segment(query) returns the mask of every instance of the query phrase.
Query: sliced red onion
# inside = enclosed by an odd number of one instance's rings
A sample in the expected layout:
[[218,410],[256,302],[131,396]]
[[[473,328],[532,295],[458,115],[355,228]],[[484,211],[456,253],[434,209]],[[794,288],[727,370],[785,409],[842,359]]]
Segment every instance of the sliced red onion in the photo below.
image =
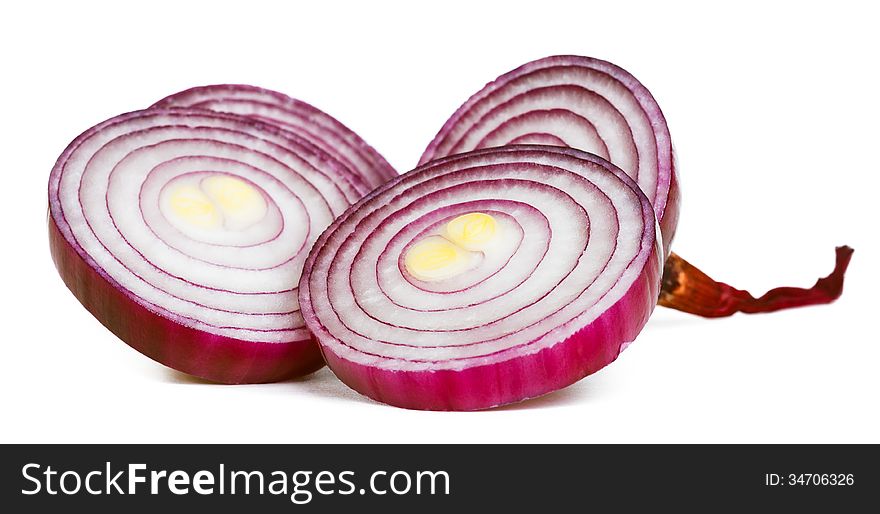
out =
[[634,179],[652,202],[660,222],[664,245],[668,249],[675,232],[679,211],[678,181],[670,136],[664,116],[650,92],[632,75],[618,66],[598,59],[576,56],[553,56],[528,63],[494,80],[463,104],[444,125],[421,157],[420,164],[445,156],[477,149],[527,143],[573,147],[598,155],[614,163]]
[[300,285],[300,303],[307,326],[317,338],[329,367],[350,387],[378,401],[406,408],[440,410],[471,410],[487,408],[541,395],[568,385],[612,362],[645,324],[657,300],[662,262],[662,249],[651,202],[625,173],[598,156],[571,149],[535,146],[517,146],[469,153],[433,161],[380,187],[337,219],[321,236],[310,253]]
[[57,161],[49,181],[50,240],[56,265],[65,283],[90,312],[125,342],[146,355],[175,369],[214,381],[228,383],[265,382],[310,372],[323,365],[319,350],[306,329],[298,306],[296,285],[310,247],[324,228],[365,192],[365,186],[351,171],[299,137],[241,116],[186,109],[153,109],[117,116],[90,129],[73,141]]
[[553,56],[530,62],[496,79],[464,103],[445,124],[423,154],[419,163],[469,150],[525,143],[573,147],[596,154],[613,162],[635,180],[653,203],[663,237],[666,262],[660,305],[706,317],[728,316],[737,312],[756,313],[833,302],[842,292],[844,275],[852,253],[849,247],[838,247],[834,271],[811,288],[777,287],[759,298],[709,277],[670,250],[678,221],[680,197],[676,165],[668,128],[661,110],[648,90],[628,72],[613,64],[593,58],[574,56]]
[[331,116],[306,103],[277,92],[248,85],[210,85],[189,89],[169,96],[155,104],[153,108],[184,107],[206,109],[218,112],[239,114],[281,127],[292,132],[313,144],[342,163],[355,173],[362,177],[371,190],[372,189],[399,175],[381,155],[356,134]]

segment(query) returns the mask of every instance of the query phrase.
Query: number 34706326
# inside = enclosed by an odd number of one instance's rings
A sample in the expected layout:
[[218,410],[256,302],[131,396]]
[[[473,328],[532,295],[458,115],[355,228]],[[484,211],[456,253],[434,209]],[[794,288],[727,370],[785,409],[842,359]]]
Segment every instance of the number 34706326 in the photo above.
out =
[[789,485],[812,486],[850,486],[854,485],[854,475],[851,473],[847,474],[843,473],[797,473],[781,474],[769,473],[765,475],[765,485]]

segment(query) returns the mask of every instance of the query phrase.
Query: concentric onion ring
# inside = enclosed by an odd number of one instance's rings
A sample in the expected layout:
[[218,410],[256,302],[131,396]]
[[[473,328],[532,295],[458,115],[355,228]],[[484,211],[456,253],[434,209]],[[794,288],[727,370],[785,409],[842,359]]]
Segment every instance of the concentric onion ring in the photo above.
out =
[[632,75],[616,65],[597,59],[578,56],[554,56],[533,61],[497,78],[463,104],[444,125],[421,157],[420,164],[445,156],[477,149],[527,143],[571,147],[596,154],[614,163],[635,180],[652,202],[659,220],[664,242],[664,250],[667,254],[676,228],[679,211],[678,181],[671,141],[664,116],[650,92]]
[[153,108],[184,107],[206,109],[217,112],[239,114],[284,128],[305,139],[333,157],[363,179],[370,189],[383,184],[398,174],[380,154],[356,134],[331,116],[305,102],[291,98],[281,93],[248,85],[208,85],[189,89],[169,96],[155,104]]
[[322,363],[319,351],[304,325],[297,299],[296,285],[309,249],[322,230],[365,192],[365,185],[349,170],[317,148],[294,135],[241,116],[186,109],[154,109],[121,115],[89,129],[68,146],[55,165],[49,182],[50,236],[54,260],[68,287],[97,318],[127,343],[150,357],[173,368],[214,381],[232,383],[271,381],[316,370]]
[[[478,410],[541,395],[572,383],[610,363],[644,326],[656,302],[662,265],[662,252],[652,204],[632,179],[602,158],[572,149],[525,145],[477,151],[430,162],[379,188],[338,218],[321,236],[310,253],[300,285],[300,303],[307,326],[315,334],[329,367],[350,387],[376,400],[407,408],[442,410]],[[452,232],[463,220],[477,224],[462,243]],[[423,245],[437,245],[425,255],[418,253]]]

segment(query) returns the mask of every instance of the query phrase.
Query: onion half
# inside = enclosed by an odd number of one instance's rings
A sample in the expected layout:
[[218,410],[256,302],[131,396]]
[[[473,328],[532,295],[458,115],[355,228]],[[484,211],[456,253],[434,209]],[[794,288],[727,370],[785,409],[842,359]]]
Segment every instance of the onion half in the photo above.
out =
[[290,133],[241,116],[186,109],[153,109],[121,115],[91,128],[74,140],[58,159],[49,180],[49,232],[53,258],[64,281],[81,303],[117,336],[142,353],[170,367],[209,380],[227,383],[265,382],[308,373],[322,366],[320,351],[305,327],[298,304],[296,285],[310,247],[326,226],[367,191],[358,176],[313,145]]
[[445,156],[477,149],[517,144],[535,144],[572,147],[598,155],[615,164],[635,180],[651,201],[660,224],[665,248],[669,247],[676,229],[680,204],[677,174],[670,135],[664,116],[653,96],[638,80],[625,70],[606,61],[580,56],[553,56],[528,63],[495,79],[465,102],[444,125],[422,155],[420,164]]
[[643,327],[657,302],[662,264],[662,247],[652,204],[631,178],[602,158],[572,149],[525,145],[473,152],[434,161],[403,175],[370,194],[334,222],[320,237],[309,255],[300,284],[300,303],[307,326],[317,338],[330,369],[351,388],[378,401],[405,408],[439,410],[477,410],[523,400],[564,387],[612,362]]
[[660,305],[705,317],[729,316],[737,312],[757,313],[832,302],[842,294],[844,276],[853,251],[847,246],[837,247],[834,271],[810,288],[779,287],[757,297],[711,278],[670,250],[680,211],[679,179],[669,132],[664,116],[650,92],[630,73],[609,62],[583,56],[552,56],[528,63],[493,80],[463,104],[444,125],[421,157],[420,163],[469,150],[527,143],[578,148],[608,159],[634,179],[653,203],[663,237],[666,262]]
[[278,92],[248,85],[231,85],[225,84],[196,87],[169,96],[154,104],[154,108],[180,107],[206,109],[212,111],[242,115],[284,128],[318,147],[364,180],[370,190],[399,175],[382,156],[355,133],[334,118],[309,104]]

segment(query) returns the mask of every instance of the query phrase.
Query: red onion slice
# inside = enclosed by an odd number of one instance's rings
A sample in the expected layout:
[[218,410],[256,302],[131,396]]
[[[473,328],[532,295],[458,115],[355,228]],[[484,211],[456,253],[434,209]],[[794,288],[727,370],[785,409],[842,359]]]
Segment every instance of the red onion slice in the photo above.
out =
[[648,90],[628,72],[608,62],[581,56],[553,56],[528,63],[496,79],[466,101],[444,125],[421,157],[420,163],[472,149],[528,143],[578,148],[608,159],[634,178],[653,204],[663,236],[666,263],[660,305],[706,317],[728,316],[737,312],[752,313],[767,312],[795,307],[830,303],[841,295],[844,275],[853,250],[839,246],[834,271],[811,288],[777,287],[759,298],[711,278],[670,250],[678,221],[680,198],[676,164],[668,128],[661,110]]
[[296,285],[310,247],[324,228],[364,193],[362,184],[352,172],[311,144],[290,133],[241,116],[186,109],[154,109],[121,115],[89,129],[68,146],[56,163],[49,181],[50,235],[53,256],[63,280],[87,309],[124,341],[147,356],[178,370],[214,381],[232,383],[272,381],[313,371],[323,365],[318,348],[306,329],[298,306]]
[[248,85],[208,85],[189,89],[169,96],[155,104],[153,108],[184,107],[206,109],[218,112],[239,114],[284,128],[315,145],[361,177],[370,189],[381,185],[399,175],[382,156],[355,133],[326,113],[304,102],[289,97],[281,93]]
[[348,386],[378,401],[407,408],[439,410],[476,410],[518,401],[562,388],[612,362],[644,326],[657,300],[662,262],[662,249],[651,202],[626,174],[600,157],[571,149],[536,146],[519,146],[468,153],[434,161],[383,185],[341,216],[323,233],[309,255],[300,284],[300,303],[307,326],[316,336],[328,365]]
[[671,140],[664,116],[650,92],[632,75],[618,66],[598,59],[576,56],[553,56],[528,63],[494,80],[464,103],[444,125],[421,157],[420,164],[445,156],[476,149],[526,143],[567,146],[590,152],[610,160],[635,180],[652,202],[658,217],[667,254],[675,232],[679,211],[678,181]]

